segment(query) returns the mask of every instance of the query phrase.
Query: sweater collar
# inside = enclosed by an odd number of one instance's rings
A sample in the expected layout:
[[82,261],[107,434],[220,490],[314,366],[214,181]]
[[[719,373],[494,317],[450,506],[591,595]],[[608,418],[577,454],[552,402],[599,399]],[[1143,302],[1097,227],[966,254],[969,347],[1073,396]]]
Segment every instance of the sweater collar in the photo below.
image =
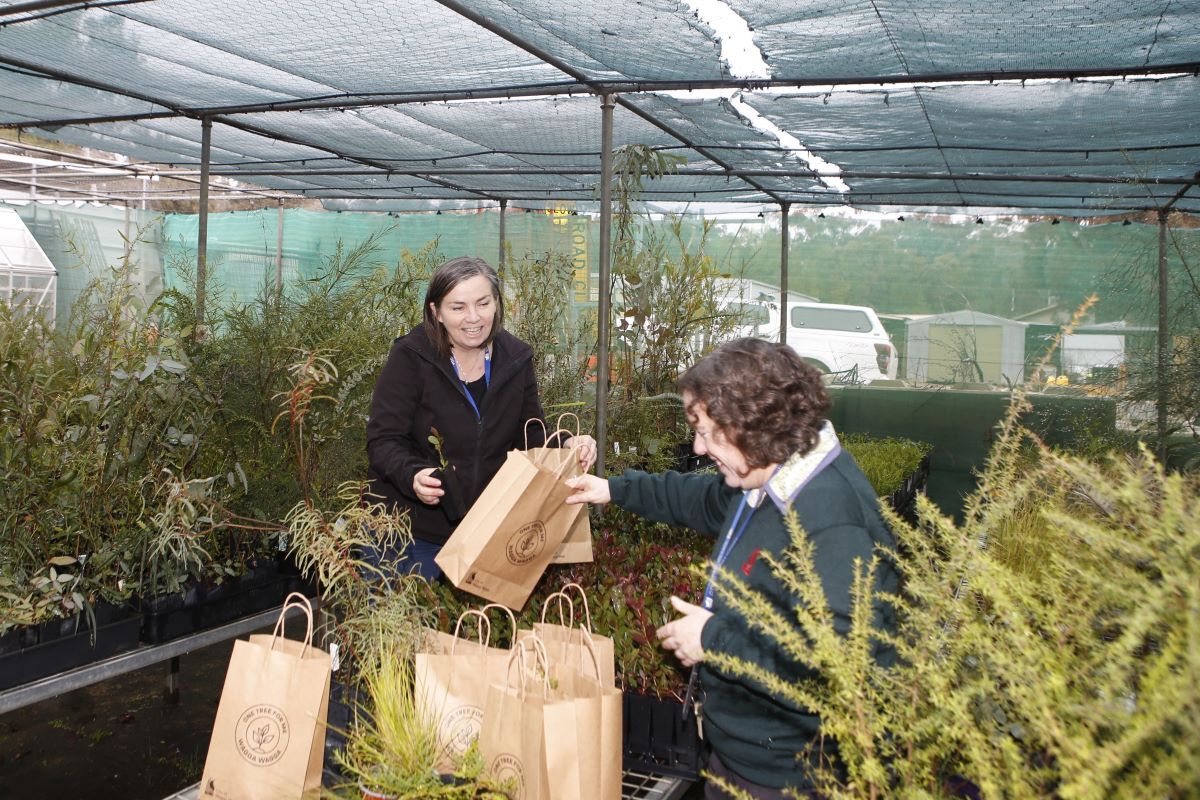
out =
[[764,487],[751,490],[745,493],[748,504],[755,508],[760,506],[764,498],[769,496],[781,512],[785,513],[801,489],[840,454],[841,447],[831,422],[826,420],[819,431],[817,445],[807,452],[797,451],[778,467]]

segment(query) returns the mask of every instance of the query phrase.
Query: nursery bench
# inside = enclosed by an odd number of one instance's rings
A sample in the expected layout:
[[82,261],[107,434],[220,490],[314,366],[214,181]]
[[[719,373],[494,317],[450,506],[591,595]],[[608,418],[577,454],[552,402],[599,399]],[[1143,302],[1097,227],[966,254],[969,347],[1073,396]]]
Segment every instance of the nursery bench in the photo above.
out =
[[[280,606],[226,624],[178,638],[162,644],[145,646],[84,666],[0,691],[0,715],[38,702],[158,663],[174,659],[191,651],[271,626],[279,618]],[[168,678],[169,688],[173,689],[177,674],[178,662],[174,661]]]

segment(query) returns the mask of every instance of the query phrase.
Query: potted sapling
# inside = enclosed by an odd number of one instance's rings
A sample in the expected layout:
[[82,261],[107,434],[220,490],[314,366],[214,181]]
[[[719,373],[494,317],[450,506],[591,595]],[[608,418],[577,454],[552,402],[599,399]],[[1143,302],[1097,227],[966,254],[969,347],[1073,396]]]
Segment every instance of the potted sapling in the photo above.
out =
[[442,447],[442,438],[435,426],[431,431],[428,440],[438,456],[439,466],[431,475],[441,481],[444,493],[441,499],[441,506],[448,519],[452,522],[457,522],[465,516],[467,510],[465,494],[456,473],[454,466],[448,462],[444,455]]

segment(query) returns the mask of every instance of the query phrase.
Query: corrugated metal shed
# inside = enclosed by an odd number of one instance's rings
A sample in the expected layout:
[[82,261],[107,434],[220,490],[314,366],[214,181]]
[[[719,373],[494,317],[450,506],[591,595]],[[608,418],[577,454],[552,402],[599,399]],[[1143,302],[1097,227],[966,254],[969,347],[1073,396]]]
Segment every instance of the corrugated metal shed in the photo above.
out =
[[1002,386],[1022,383],[1025,378],[1025,323],[971,310],[960,310],[910,320],[907,324],[906,377],[916,381],[993,384]]

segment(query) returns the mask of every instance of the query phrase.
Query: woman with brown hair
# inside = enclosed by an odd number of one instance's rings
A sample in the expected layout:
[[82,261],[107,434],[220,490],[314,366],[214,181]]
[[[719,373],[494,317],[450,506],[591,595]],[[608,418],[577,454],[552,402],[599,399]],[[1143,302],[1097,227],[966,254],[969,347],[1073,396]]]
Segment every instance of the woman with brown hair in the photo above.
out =
[[[757,683],[719,672],[705,663],[705,653],[716,650],[756,663],[786,680],[813,677],[810,671],[723,603],[713,587],[717,571],[732,574],[765,597],[784,619],[793,619],[800,602],[768,567],[764,553],[778,558],[791,542],[784,515],[794,510],[812,546],[816,569],[839,633],[849,631],[855,558],[866,564],[880,547],[894,547],[894,539],[879,514],[874,490],[847,452],[843,451],[826,416],[830,404],[819,374],[787,346],[756,339],[742,339],[722,345],[687,371],[679,382],[687,419],[694,430],[694,452],[712,458],[718,474],[647,473],[631,470],[606,480],[587,474],[571,481],[577,492],[566,502],[613,503],[642,516],[717,537],[712,557],[713,575],[697,605],[672,596],[671,602],[681,616],[657,631],[663,646],[698,675],[703,696],[703,733],[713,748],[708,771],[757,798],[782,798],[784,786],[807,792],[809,765],[835,756],[819,738],[820,720],[812,710],[785,705]],[[894,591],[898,583],[894,565],[885,560],[876,574],[876,591]],[[879,604],[874,623],[882,629],[895,628],[889,609]],[[706,798],[726,797],[711,783],[706,786]],[[893,653],[881,651],[875,656],[886,663]]]
[[[526,447],[525,422],[543,418],[530,347],[503,329],[504,308],[499,276],[487,262],[471,256],[447,260],[432,274],[424,302],[424,321],[405,336],[395,340],[375,387],[367,427],[370,491],[391,508],[409,510],[414,540],[399,564],[432,580],[441,575],[434,558],[461,518],[444,503],[447,487],[437,473],[444,461],[460,486],[462,506],[469,509],[504,462],[508,451]],[[580,434],[561,443],[576,450],[583,469],[589,469],[596,456],[594,438]],[[528,446],[542,446],[543,426],[529,425]],[[394,562],[399,554],[377,554],[385,561]]]

